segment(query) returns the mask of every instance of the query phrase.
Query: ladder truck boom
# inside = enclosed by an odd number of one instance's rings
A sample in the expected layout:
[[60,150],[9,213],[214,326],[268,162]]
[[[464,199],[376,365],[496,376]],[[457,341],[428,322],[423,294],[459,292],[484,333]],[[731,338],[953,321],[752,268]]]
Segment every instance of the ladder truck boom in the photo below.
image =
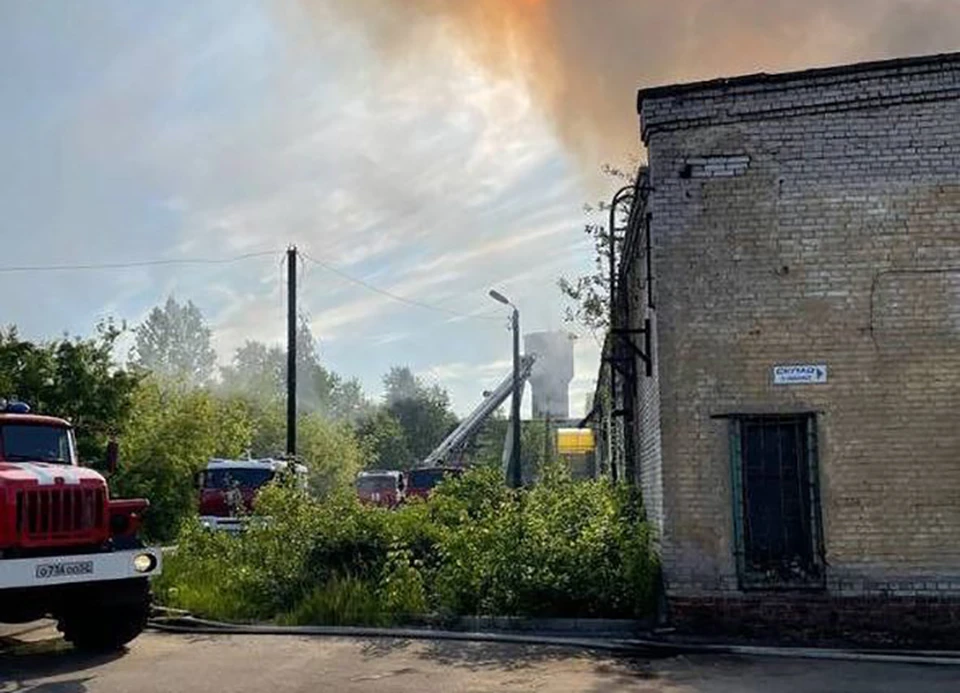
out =
[[[513,373],[511,372],[493,391],[486,395],[480,403],[430,454],[422,463],[421,467],[435,467],[443,464],[456,451],[469,441],[479,430],[484,423],[511,394],[513,389]],[[529,377],[535,360],[534,355],[526,355],[521,358],[519,373],[521,389]]]

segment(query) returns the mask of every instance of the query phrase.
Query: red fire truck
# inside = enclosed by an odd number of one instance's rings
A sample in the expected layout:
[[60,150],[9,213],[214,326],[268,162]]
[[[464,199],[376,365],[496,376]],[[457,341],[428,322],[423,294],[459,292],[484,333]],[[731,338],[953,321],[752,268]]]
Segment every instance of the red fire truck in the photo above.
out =
[[407,473],[407,479],[406,498],[427,498],[435,487],[444,479],[458,477],[463,474],[463,469],[455,467],[429,467],[414,469]]
[[201,524],[208,529],[238,532],[244,530],[256,496],[263,487],[284,475],[292,475],[300,486],[306,489],[308,472],[305,465],[282,459],[267,458],[225,459],[216,458],[209,460],[206,469],[197,474],[196,483],[199,494],[199,511]]
[[404,498],[405,484],[404,473],[394,470],[373,470],[360,472],[357,477],[356,482],[357,497],[362,503],[392,508],[400,504]]
[[[92,650],[117,649],[137,636],[145,627],[150,607],[149,577],[161,573],[161,552],[157,549],[143,547],[137,537],[142,514],[149,505],[146,499],[113,499],[102,474],[79,465],[73,428],[66,419],[31,414],[26,403],[0,401],[0,622],[21,623],[48,616],[56,619],[64,637],[78,648]],[[114,441],[107,447],[107,468],[116,469],[117,447]]]

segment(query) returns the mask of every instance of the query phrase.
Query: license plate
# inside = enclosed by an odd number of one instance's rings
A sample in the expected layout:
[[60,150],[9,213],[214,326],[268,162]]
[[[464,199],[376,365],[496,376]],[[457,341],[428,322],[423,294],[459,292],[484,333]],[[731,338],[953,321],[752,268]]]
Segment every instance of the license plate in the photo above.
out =
[[94,566],[93,561],[77,561],[73,562],[62,562],[36,565],[36,578],[41,579],[46,579],[69,576],[90,575],[94,574]]

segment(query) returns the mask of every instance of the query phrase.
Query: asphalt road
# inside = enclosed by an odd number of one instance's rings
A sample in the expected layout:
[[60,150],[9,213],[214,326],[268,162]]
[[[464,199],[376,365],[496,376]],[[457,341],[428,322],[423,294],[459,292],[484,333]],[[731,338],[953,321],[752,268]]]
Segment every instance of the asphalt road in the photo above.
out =
[[80,655],[55,638],[55,632],[47,628],[0,639],[7,651],[0,655],[0,693],[126,693],[230,691],[240,693],[337,692],[446,693],[492,691],[580,691],[598,693],[629,691],[665,693],[849,693],[884,692],[935,693],[960,691],[960,668],[727,657],[622,658],[553,648],[465,643],[258,636],[189,636],[146,633],[121,654],[99,658]]

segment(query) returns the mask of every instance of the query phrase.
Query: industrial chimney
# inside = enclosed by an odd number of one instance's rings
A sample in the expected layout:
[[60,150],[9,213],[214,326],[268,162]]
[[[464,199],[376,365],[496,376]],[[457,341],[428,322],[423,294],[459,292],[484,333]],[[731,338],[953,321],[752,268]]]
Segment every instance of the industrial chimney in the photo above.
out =
[[525,353],[536,357],[530,378],[532,393],[532,415],[534,419],[550,417],[555,420],[569,419],[569,384],[574,374],[572,336],[565,332],[540,332],[524,335]]

